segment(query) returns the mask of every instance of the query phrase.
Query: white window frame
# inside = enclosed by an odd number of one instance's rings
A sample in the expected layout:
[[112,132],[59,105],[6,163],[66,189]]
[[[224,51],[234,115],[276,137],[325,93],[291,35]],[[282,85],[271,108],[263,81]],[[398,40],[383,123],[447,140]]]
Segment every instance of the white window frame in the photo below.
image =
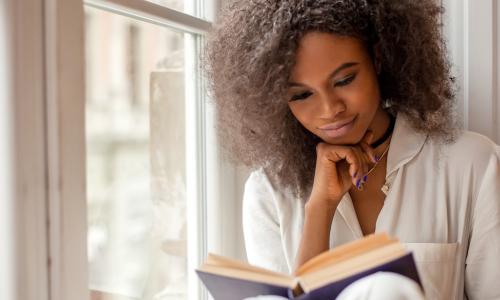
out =
[[0,187],[0,240],[2,244],[0,248],[0,299],[34,299],[47,300],[49,294],[47,226],[46,196],[46,159],[44,87],[43,10],[42,2],[36,0],[16,1],[0,2]]
[[[87,238],[85,170],[84,19],[82,0],[6,0],[1,3],[0,64],[0,162],[4,167],[0,168],[0,239],[6,243],[0,249],[0,298],[30,300],[89,300],[87,261]],[[193,271],[205,257],[208,248],[215,252],[221,249],[219,242],[212,242],[214,246],[207,245],[207,235],[221,236],[221,224],[207,228],[207,202],[215,201],[214,207],[226,207],[218,201],[217,188],[208,190],[205,172],[215,164],[209,160],[218,157],[215,136],[212,127],[205,131],[204,121],[213,122],[213,116],[206,115],[203,81],[199,79],[197,61],[193,52],[185,56],[193,58],[186,62],[186,81],[201,83],[186,89],[187,147],[191,149],[188,157],[197,157],[188,162],[189,258],[189,282],[198,286],[188,299],[206,299],[207,295]],[[219,0],[205,0],[206,7],[189,7],[190,11],[199,17],[203,11],[203,19],[148,2],[129,0],[87,0],[85,4],[118,13],[158,25],[202,35],[206,33],[220,6]],[[202,43],[201,39],[186,38],[187,49],[200,51]]]

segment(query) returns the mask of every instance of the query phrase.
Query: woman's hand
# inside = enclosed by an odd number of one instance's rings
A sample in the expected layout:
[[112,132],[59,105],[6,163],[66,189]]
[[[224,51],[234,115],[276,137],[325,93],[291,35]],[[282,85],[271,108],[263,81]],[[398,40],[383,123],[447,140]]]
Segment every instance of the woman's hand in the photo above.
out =
[[308,203],[320,201],[324,205],[336,207],[344,195],[353,185],[359,188],[366,180],[366,175],[371,167],[376,161],[374,151],[369,145],[373,136],[372,131],[367,131],[361,142],[357,145],[351,146],[333,145],[325,143],[319,143],[316,148],[317,154],[316,166],[313,185],[311,195]]
[[297,254],[294,273],[307,261],[320,253],[329,249],[330,231],[332,222],[336,209],[344,194],[354,185],[359,187],[365,176],[372,164],[376,162],[376,158],[373,150],[369,145],[373,136],[372,132],[367,132],[360,143],[354,146],[344,146],[321,143],[317,145],[317,157],[315,175],[311,195],[305,206],[305,217],[303,231],[301,240]]

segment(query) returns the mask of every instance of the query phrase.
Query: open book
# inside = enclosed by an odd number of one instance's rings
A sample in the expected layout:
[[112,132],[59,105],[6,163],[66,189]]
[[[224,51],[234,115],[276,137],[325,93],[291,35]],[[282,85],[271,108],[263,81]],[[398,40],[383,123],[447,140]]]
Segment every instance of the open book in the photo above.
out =
[[239,300],[260,295],[273,295],[280,296],[290,299],[300,299],[329,300],[333,299],[346,287],[351,283],[363,277],[379,271],[394,272],[410,278],[422,286],[415,264],[412,253],[407,251],[400,242],[384,233],[369,235],[363,238],[340,246],[328,251],[321,253],[304,264],[296,271],[296,276],[292,276],[275,272],[241,262],[216,255],[210,253],[205,263],[196,270],[199,277],[205,285],[215,300]]

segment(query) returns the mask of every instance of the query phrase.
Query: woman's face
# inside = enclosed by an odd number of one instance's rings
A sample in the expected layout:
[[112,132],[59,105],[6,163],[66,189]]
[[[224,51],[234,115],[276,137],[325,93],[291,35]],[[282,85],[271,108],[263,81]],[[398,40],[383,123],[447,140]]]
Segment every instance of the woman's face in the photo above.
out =
[[325,142],[332,144],[356,144],[363,138],[368,128],[374,131],[380,131],[377,125],[378,121],[384,118],[384,112],[380,107],[380,95],[376,72],[373,62],[364,44],[359,39],[318,32],[309,32],[300,41],[296,56],[296,63],[290,76],[288,94],[289,106],[293,114],[302,125]]

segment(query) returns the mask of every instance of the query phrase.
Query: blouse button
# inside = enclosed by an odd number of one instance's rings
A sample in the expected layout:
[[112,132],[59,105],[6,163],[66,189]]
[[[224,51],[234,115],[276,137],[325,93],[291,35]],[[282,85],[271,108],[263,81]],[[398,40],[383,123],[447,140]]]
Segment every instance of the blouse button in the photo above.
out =
[[382,193],[383,192],[386,196],[389,190],[389,186],[387,183],[383,185],[381,189]]

